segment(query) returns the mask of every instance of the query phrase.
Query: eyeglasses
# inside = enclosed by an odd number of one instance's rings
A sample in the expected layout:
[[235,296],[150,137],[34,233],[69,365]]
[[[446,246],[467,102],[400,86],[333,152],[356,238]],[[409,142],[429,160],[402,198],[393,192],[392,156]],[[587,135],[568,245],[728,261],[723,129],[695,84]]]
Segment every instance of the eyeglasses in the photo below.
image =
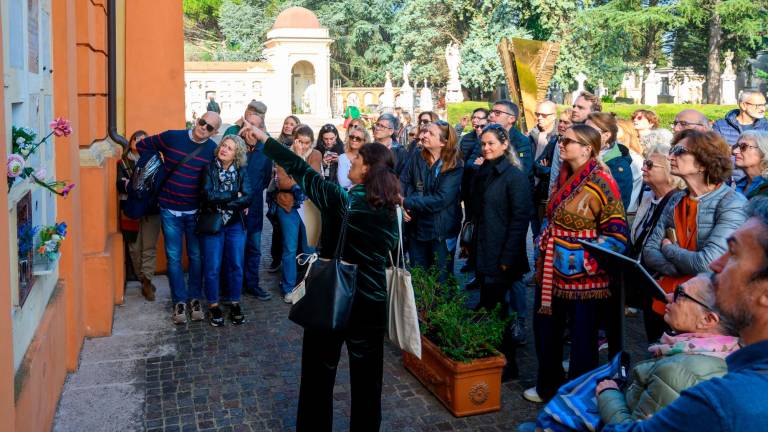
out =
[[499,115],[504,114],[512,116],[515,114],[504,111],[496,109],[494,109],[489,112],[494,114],[498,116]]
[[647,160],[647,159],[643,161],[643,165],[647,170],[651,170],[654,167],[662,167],[662,165],[656,164],[651,160]]
[[576,140],[570,138],[564,137],[563,136],[560,140],[560,142],[563,146],[564,147],[568,146],[568,145],[573,143],[581,145],[583,145],[582,143]]
[[206,120],[202,118],[199,118],[197,122],[198,125],[201,126],[205,127],[206,130],[210,133],[214,132],[216,128],[210,124],[206,122]]
[[695,122],[679,121],[676,120],[671,123],[671,127],[674,128],[678,126],[682,126],[680,127],[685,128],[696,126],[707,126],[700,123]]
[[364,140],[364,138],[359,136],[356,136],[352,135],[354,136],[349,136],[349,138],[347,138],[351,141],[358,142],[363,142]]
[[681,285],[677,285],[674,291],[673,296],[673,303],[677,303],[680,297],[686,298],[701,306],[707,310],[714,312],[714,309],[701,301],[693,297],[685,292],[685,288]]
[[759,109],[762,108],[766,108],[766,103],[758,104],[756,104],[748,102],[745,101],[744,104],[752,106]]
[[374,129],[393,129],[392,127],[385,125],[384,125],[380,123],[376,123],[375,125],[374,123]]
[[554,115],[554,113],[543,113],[535,112],[535,117],[542,117],[546,118],[550,116]]
[[669,154],[671,156],[680,156],[685,154],[690,153],[690,150],[686,147],[682,145],[678,144],[677,144],[670,149]]
[[739,149],[741,153],[745,153],[748,148],[753,148],[757,149],[758,147],[759,146],[751,145],[745,142],[741,142],[741,143],[734,144],[732,147],[732,151],[733,150]]
[[418,123],[422,125],[430,123],[431,120],[429,119],[420,119]]

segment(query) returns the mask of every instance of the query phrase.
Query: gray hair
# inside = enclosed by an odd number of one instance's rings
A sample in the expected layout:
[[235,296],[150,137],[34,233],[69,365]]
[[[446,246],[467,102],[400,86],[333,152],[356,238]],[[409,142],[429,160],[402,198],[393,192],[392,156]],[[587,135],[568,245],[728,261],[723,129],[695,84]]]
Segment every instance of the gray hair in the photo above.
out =
[[648,157],[650,149],[660,147],[666,147],[667,151],[671,148],[671,142],[673,138],[672,132],[667,129],[658,128],[648,131],[645,136],[640,137],[640,142],[643,149],[645,149],[644,156]]
[[243,167],[247,165],[247,147],[245,142],[241,136],[237,135],[231,134],[223,137],[220,142],[215,149],[214,152],[215,157],[218,157],[218,153],[220,149],[227,140],[232,141],[235,145],[235,155],[234,162],[237,168]]
[[763,155],[761,162],[761,175],[768,178],[768,131],[758,130],[749,130],[744,132],[739,136],[739,140],[746,139],[753,141]]
[[764,96],[763,93],[756,89],[743,89],[739,94],[738,99],[738,103],[740,104],[746,101],[746,99],[750,97],[751,96],[759,95],[760,96]]
[[666,174],[670,179],[670,184],[677,189],[683,189],[685,185],[684,181],[679,177],[671,175],[671,166],[668,157],[671,147],[668,141],[648,148],[647,147],[644,157],[647,159],[654,155],[658,155],[662,156],[662,166]]
[[393,139],[396,136],[399,129],[399,122],[397,118],[397,117],[390,113],[385,113],[380,116],[379,115],[378,121],[379,121],[383,120],[388,122],[392,128],[393,130],[392,135]]
[[707,282],[700,285],[695,295],[701,302],[709,307],[711,312],[717,315],[719,319],[719,333],[725,335],[734,336],[738,336],[738,332],[733,325],[727,316],[722,313],[717,306],[715,286],[713,282],[713,274],[710,272],[703,272],[695,276],[695,278],[699,278]]

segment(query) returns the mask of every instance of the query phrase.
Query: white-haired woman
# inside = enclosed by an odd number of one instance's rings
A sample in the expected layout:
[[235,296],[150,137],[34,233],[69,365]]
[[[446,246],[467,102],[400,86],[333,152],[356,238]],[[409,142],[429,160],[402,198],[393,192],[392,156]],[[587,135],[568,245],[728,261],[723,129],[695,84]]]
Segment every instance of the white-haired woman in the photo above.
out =
[[[229,316],[233,324],[238,325],[243,323],[245,319],[240,306],[240,300],[243,281],[243,267],[246,235],[245,226],[245,212],[251,203],[252,195],[249,177],[245,167],[247,159],[247,147],[242,138],[236,135],[227,135],[221,141],[214,153],[215,157],[203,175],[202,203],[198,221],[198,226],[203,254],[203,275],[205,292],[208,303],[211,326],[223,326],[224,318],[219,302],[225,302],[230,304]],[[220,296],[220,279],[222,271],[223,266],[228,289],[225,295]]]
[[347,189],[353,186],[352,182],[348,177],[352,165],[352,161],[358,157],[360,148],[365,144],[371,142],[371,137],[367,130],[360,126],[351,124],[347,130],[346,142],[344,144],[344,153],[339,156],[338,161],[337,180],[338,184]]
[[740,169],[746,174],[735,182],[735,189],[741,193],[748,199],[762,195],[768,195],[768,131],[749,130],[744,132],[740,135],[736,144],[732,146],[732,151],[735,167]]

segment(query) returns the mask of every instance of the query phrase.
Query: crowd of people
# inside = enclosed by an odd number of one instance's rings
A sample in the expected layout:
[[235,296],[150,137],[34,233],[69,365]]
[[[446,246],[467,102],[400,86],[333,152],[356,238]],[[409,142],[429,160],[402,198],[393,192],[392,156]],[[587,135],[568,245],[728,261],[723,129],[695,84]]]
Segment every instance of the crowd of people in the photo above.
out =
[[[505,331],[499,351],[507,357],[503,380],[516,378],[515,347],[528,341],[531,320],[538,364],[536,385],[523,393],[524,399],[540,403],[553,399],[562,385],[598,367],[600,346],[606,341],[611,355],[618,352],[616,281],[580,243],[587,240],[638,260],[669,296],[666,304],[628,285],[627,305],[641,312],[653,359],[636,364],[629,384],[604,381],[598,385],[599,412],[606,425],[617,424],[615,431],[642,420],[664,424],[670,417],[655,413],[678,398],[683,390],[732,370],[729,359],[748,349],[738,345],[762,341],[766,330],[751,329],[751,341],[745,341],[744,330],[768,320],[766,283],[768,222],[764,197],[768,196],[768,123],[765,119],[765,98],[759,91],[742,91],[738,108],[713,124],[701,111],[682,110],[666,130],[653,110],[638,110],[627,120],[603,111],[599,97],[581,92],[571,107],[561,112],[553,101],[541,101],[535,108],[536,124],[526,136],[518,129],[519,107],[509,100],[497,100],[489,109],[477,108],[454,127],[433,112],[419,112],[414,125],[407,113],[379,115],[370,127],[360,118],[349,118],[342,133],[330,123],[316,133],[294,116],[287,117],[276,139],[265,132],[266,105],[252,100],[241,119],[225,131],[218,145],[212,140],[222,124],[217,112],[205,112],[190,130],[168,131],[152,136],[136,131],[119,163],[118,188],[125,195],[137,162],[145,152],[161,152],[167,174],[158,196],[159,214],[121,221],[132,266],[147,300],[154,300],[155,243],[162,228],[173,307],[173,323],[208,319],[212,326],[225,325],[225,308],[234,326],[247,320],[241,305],[242,292],[267,302],[275,291],[259,282],[264,207],[273,231],[270,272],[282,271],[277,293],[289,304],[304,274],[302,254],[334,255],[343,218],[355,235],[344,237],[344,259],[360,266],[349,331],[335,332],[304,331],[298,430],[330,430],[333,386],[342,343],[349,350],[353,392],[352,430],[377,430],[381,419],[382,345],[387,321],[385,271],[397,242],[396,206],[403,208],[404,236],[409,265],[437,269],[443,280],[458,272],[471,273],[466,289],[479,289],[479,307],[496,308],[515,317]],[[742,260],[763,258],[751,274],[732,261],[748,246],[761,253]],[[761,297],[729,298],[753,285]],[[182,242],[189,265],[187,281],[182,268]],[[687,401],[686,410],[703,409],[704,401]],[[744,314],[754,309],[761,319],[747,320]],[[706,403],[733,405],[719,396]],[[464,267],[456,267],[455,256],[467,257]],[[527,301],[529,285],[534,287],[534,305]],[[565,343],[570,345],[569,359],[563,363]],[[533,241],[533,257],[528,256],[526,242]],[[672,382],[662,392],[656,382]],[[743,362],[758,361],[744,354]],[[710,353],[716,343],[724,349]]]

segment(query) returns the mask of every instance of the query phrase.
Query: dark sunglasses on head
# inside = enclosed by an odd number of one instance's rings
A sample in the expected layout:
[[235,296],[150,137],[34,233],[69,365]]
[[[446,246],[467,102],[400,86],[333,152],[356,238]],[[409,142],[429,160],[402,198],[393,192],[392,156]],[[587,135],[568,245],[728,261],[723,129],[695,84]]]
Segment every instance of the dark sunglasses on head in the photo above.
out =
[[439,126],[449,126],[449,123],[443,120],[438,120],[433,123]]
[[673,296],[673,302],[677,303],[679,298],[683,297],[688,299],[701,306],[707,310],[714,312],[714,309],[701,301],[693,297],[685,292],[685,288],[681,285],[677,285],[674,291]]
[[686,147],[682,145],[678,144],[670,148],[669,155],[674,156],[680,156],[688,153],[691,151]]
[[656,164],[651,160],[646,159],[646,160],[643,161],[643,165],[646,169],[650,170],[654,167],[662,167],[662,165]]
[[198,118],[197,124],[200,126],[204,126],[207,131],[210,132],[214,132],[215,128],[215,127],[208,123],[207,123],[205,119],[201,118],[199,120]]

